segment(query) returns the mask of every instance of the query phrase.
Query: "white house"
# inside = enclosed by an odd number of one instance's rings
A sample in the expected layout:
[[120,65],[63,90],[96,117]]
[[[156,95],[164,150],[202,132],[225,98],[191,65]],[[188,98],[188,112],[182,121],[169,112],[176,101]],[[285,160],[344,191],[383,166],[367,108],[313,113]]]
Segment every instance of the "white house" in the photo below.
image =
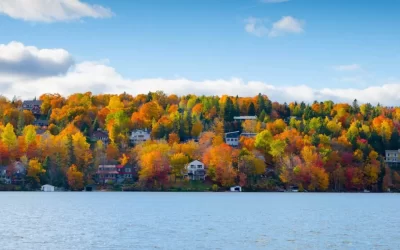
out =
[[240,132],[238,131],[234,131],[236,132],[231,132],[225,133],[225,143],[231,146],[232,147],[237,147],[239,144]]
[[242,192],[242,188],[239,186],[234,186],[230,188],[230,191],[233,192]]
[[201,162],[197,160],[191,162],[186,165],[186,172],[185,176],[188,176],[190,180],[205,180],[206,172],[204,163]]
[[385,161],[388,163],[396,163],[400,162],[400,150],[385,150]]
[[148,129],[142,130],[138,129],[131,132],[130,141],[133,144],[137,144],[145,141],[150,140],[150,133],[146,130]]
[[47,184],[45,185],[44,185],[41,187],[41,191],[48,192],[53,192],[55,191],[55,187],[51,185]]

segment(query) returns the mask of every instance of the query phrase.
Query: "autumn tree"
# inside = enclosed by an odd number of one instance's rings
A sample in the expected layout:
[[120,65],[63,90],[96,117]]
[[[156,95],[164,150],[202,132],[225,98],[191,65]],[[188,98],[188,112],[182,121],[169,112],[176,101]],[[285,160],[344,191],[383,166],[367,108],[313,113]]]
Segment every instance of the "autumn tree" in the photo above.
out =
[[83,175],[83,173],[79,171],[77,167],[75,165],[71,165],[67,172],[68,185],[70,186],[71,190],[78,191],[78,190],[82,190],[84,186]]

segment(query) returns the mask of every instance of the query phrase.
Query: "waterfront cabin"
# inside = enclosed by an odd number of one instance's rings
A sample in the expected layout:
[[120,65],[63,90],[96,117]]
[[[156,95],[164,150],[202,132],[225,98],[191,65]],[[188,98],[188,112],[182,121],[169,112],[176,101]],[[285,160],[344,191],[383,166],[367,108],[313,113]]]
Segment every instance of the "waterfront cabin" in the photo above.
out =
[[51,185],[47,184],[46,184],[41,187],[41,191],[48,192],[53,192],[55,191],[55,187]]
[[189,178],[191,180],[205,180],[206,175],[205,164],[197,160],[196,160],[187,164],[185,168],[186,170],[186,172],[184,176]]
[[119,173],[117,170],[117,166],[115,165],[99,165],[98,169],[96,173],[98,180],[99,183],[104,183],[102,184],[109,183],[114,183],[117,179],[117,177]]
[[124,182],[125,180],[129,181],[130,180],[132,181],[135,175],[135,171],[134,166],[130,165],[117,165],[116,167],[118,172],[117,177],[117,182],[120,183]]
[[233,192],[242,192],[242,187],[240,186],[234,186],[230,188],[230,191]]

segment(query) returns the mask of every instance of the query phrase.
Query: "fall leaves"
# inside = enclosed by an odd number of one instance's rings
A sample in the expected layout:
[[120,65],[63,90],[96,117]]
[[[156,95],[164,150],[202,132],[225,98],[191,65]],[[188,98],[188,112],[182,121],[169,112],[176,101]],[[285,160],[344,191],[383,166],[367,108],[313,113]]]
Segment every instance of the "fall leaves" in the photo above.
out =
[[[194,160],[203,160],[207,169],[207,180],[224,187],[237,184],[255,189],[266,182],[289,186],[300,186],[308,191],[380,189],[384,186],[397,186],[398,173],[394,170],[389,179],[388,171],[384,172],[383,155],[386,149],[397,150],[400,146],[400,108],[373,106],[369,104],[324,102],[304,103],[283,103],[273,102],[265,95],[260,94],[254,97],[223,96],[169,95],[159,91],[133,96],[126,93],[118,95],[94,95],[89,92],[63,97],[58,94],[45,94],[40,97],[42,118],[50,122],[44,133],[37,132],[37,127],[33,126],[34,115],[29,110],[21,110],[21,100],[8,101],[3,98],[0,102],[0,162],[5,166],[23,158],[31,181],[51,181],[77,189],[83,185],[94,181],[94,174],[98,165],[106,161],[135,164],[139,170],[139,181],[148,186],[161,186],[182,178],[185,174],[185,165]],[[254,137],[240,137],[240,148],[233,148],[224,143],[225,132],[237,131],[258,134]],[[151,141],[136,145],[129,145],[129,133],[136,129],[147,129],[151,134]],[[106,130],[110,143],[105,145],[101,142],[88,141],[97,129]],[[232,118],[238,115],[256,115],[258,119],[239,122]]]

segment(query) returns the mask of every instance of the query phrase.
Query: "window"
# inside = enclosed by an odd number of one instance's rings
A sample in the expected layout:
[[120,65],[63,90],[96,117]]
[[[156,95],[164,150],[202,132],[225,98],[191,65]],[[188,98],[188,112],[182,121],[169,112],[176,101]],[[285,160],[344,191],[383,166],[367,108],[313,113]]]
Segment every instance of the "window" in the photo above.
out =
[[195,165],[190,165],[190,168],[195,168]]
[[202,168],[202,165],[197,165],[197,168],[200,169]]
[[131,168],[127,168],[126,167],[125,172],[131,172]]

